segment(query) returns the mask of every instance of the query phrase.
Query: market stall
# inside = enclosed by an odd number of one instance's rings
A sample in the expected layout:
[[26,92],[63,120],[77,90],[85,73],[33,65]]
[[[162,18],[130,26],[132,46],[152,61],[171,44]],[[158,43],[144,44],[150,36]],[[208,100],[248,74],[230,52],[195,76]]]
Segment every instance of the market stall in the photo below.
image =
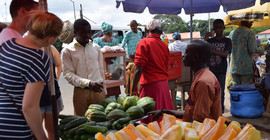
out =
[[241,125],[235,121],[231,121],[226,118],[221,116],[216,120],[205,118],[203,122],[194,121],[192,122],[184,122],[172,115],[166,114],[160,115],[164,117],[161,122],[154,121],[147,124],[141,124],[140,120],[146,116],[148,112],[149,112],[155,108],[155,103],[151,97],[145,97],[140,99],[136,96],[128,96],[130,97],[119,96],[117,100],[109,98],[104,99],[101,104],[92,104],[86,112],[85,117],[81,117],[73,115],[60,115],[59,118],[61,119],[58,128],[59,135],[63,140],[70,139],[93,140],[91,139],[104,140],[134,140],[138,139],[143,140],[179,140],[183,139],[188,140],[226,140],[230,139],[257,140],[261,140],[260,132],[253,125],[249,124]]
[[103,65],[105,76],[105,80],[107,91],[107,97],[111,96],[115,96],[116,100],[118,97],[121,93],[120,86],[125,84],[126,65],[126,52],[124,51],[119,51],[115,52],[111,51],[109,52],[104,52],[103,55]]

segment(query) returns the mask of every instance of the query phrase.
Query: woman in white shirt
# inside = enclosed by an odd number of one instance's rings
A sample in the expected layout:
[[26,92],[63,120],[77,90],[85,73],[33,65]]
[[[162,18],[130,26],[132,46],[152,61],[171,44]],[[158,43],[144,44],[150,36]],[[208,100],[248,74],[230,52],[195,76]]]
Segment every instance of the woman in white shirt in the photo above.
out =
[[175,41],[173,43],[169,44],[169,50],[172,51],[180,51],[182,52],[182,56],[184,56],[185,52],[187,46],[186,43],[182,42],[181,40],[181,36],[179,32],[175,32],[172,36]]

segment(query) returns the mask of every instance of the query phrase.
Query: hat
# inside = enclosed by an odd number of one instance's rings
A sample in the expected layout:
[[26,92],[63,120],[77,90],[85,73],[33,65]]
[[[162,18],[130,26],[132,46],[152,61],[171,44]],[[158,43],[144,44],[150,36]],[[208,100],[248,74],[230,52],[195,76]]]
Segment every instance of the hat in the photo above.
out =
[[113,26],[105,22],[103,22],[101,26],[101,28],[102,32],[106,34],[106,33],[110,33],[112,30]]
[[160,20],[157,19],[153,19],[148,23],[147,28],[150,32],[151,31],[155,29],[157,29],[161,30],[161,24]]
[[62,31],[58,38],[59,38],[60,41],[64,43],[68,43],[67,44],[72,42],[74,37],[73,26],[73,24],[69,21],[64,21],[64,23]]
[[181,36],[179,32],[176,32],[172,35],[173,39],[178,40],[180,37],[181,39]]

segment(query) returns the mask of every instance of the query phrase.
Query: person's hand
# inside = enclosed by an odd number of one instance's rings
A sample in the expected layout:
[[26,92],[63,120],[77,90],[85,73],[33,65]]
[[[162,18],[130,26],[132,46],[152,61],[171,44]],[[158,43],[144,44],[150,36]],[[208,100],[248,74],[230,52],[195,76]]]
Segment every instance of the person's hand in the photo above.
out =
[[89,88],[93,90],[95,92],[101,92],[103,88],[102,82],[101,84],[92,82],[89,83]]
[[163,113],[163,109],[159,110],[157,110],[148,112],[147,114],[149,115],[153,115],[152,120],[153,121],[159,120],[158,119],[159,117],[163,115],[164,111]]
[[207,32],[205,36],[205,40],[207,40],[212,36],[214,35],[210,32]]

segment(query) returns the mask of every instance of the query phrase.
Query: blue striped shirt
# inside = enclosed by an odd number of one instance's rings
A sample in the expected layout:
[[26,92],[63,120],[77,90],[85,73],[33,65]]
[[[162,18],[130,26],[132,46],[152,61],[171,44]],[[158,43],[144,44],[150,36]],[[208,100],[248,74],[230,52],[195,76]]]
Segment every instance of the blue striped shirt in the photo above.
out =
[[[22,106],[22,102],[24,94],[25,87],[27,83],[31,83],[39,81],[48,81],[49,75],[49,57],[41,50],[37,49],[33,49],[17,44],[14,38],[2,44],[0,56],[0,77],[2,81],[4,86],[13,99],[21,110]],[[32,139],[33,135],[30,129],[22,115],[13,104],[10,98],[4,90],[2,86],[0,86],[0,139]]]

